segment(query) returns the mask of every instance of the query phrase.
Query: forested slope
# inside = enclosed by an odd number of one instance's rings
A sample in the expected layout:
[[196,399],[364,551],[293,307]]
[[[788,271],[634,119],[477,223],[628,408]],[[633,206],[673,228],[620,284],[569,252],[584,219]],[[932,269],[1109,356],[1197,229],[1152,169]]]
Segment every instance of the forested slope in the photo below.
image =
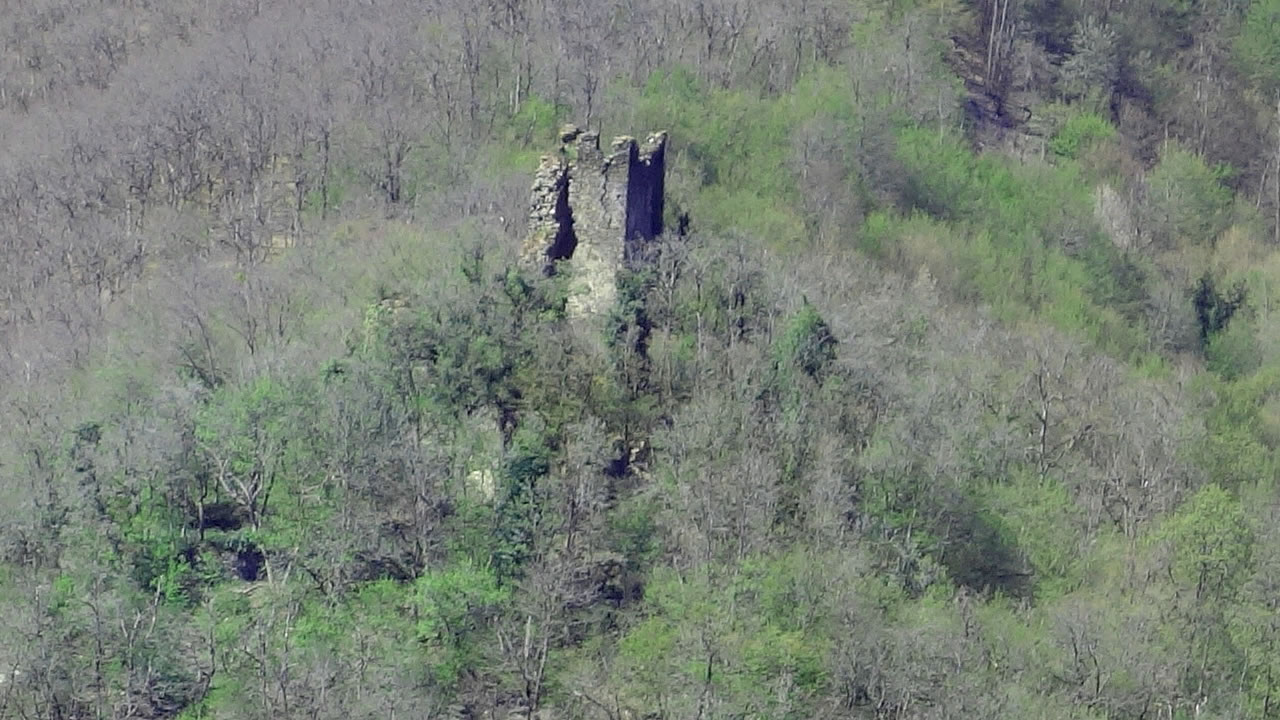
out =
[[[583,718],[1263,718],[1280,716],[1280,545],[1276,481],[1280,424],[1280,335],[1271,315],[1280,265],[1280,2],[1007,0],[656,0],[540,2],[12,0],[0,3],[0,718]],[[571,278],[519,270],[531,175],[566,121],[613,135],[667,129],[666,227],[648,263],[618,274],[619,302],[602,318],[569,317]]]

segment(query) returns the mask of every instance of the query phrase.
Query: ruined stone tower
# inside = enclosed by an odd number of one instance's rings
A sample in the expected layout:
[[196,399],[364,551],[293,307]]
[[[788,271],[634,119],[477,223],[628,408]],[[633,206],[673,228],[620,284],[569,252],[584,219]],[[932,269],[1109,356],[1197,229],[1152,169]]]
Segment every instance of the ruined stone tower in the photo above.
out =
[[639,255],[640,248],[662,232],[666,133],[651,134],[642,144],[627,136],[614,138],[607,153],[601,151],[598,133],[585,132],[571,126],[562,130],[560,154],[542,157],[532,188],[529,235],[520,256],[525,265],[549,275],[556,270],[558,260],[572,275],[570,310],[576,314],[594,314],[608,310],[616,298],[615,274]]

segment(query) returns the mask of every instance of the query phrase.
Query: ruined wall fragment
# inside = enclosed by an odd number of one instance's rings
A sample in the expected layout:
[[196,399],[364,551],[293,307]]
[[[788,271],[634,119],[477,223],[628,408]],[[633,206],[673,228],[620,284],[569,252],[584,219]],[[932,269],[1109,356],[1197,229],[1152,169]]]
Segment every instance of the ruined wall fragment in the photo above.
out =
[[533,182],[529,223],[529,234],[520,253],[522,263],[545,274],[551,273],[555,260],[571,257],[577,244],[573,226],[573,220],[569,205],[569,165],[565,158],[558,156],[543,156]]
[[626,236],[628,241],[626,258],[629,262],[645,244],[662,233],[665,189],[665,161],[666,133],[657,133],[649,136],[639,148],[635,158],[631,163],[628,184]]
[[662,233],[666,133],[652,134],[641,145],[628,135],[614,138],[607,151],[601,150],[599,134],[567,127],[560,137],[564,144],[559,155],[544,157],[535,176],[532,193],[529,234],[521,256],[526,266],[547,273],[555,271],[557,260],[563,260],[572,278],[570,310],[576,314],[594,314],[608,310],[616,298],[616,273],[641,254],[639,248]]

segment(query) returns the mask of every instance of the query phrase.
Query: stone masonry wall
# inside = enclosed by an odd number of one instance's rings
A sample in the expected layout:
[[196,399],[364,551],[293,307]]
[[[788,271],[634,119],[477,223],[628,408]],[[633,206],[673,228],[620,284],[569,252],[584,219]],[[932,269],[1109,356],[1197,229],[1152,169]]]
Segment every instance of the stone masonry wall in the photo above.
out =
[[564,157],[543,156],[533,182],[529,223],[529,234],[522,250],[522,262],[544,273],[550,273],[556,260],[565,259],[572,255],[576,246],[572,215],[569,206],[569,185],[568,162]]
[[[665,183],[665,161],[666,133],[651,134],[639,147],[635,157],[630,161],[628,185],[626,237],[649,240],[661,234],[663,230]],[[627,246],[628,251],[638,248],[640,243],[632,243]],[[633,257],[629,255],[625,258],[630,261]]]
[[607,152],[600,149],[598,134],[567,127],[561,134],[563,145],[558,156],[544,156],[533,181],[528,235],[521,256],[526,266],[548,274],[566,269],[571,275],[570,311],[581,316],[606,311],[616,299],[616,273],[639,255],[638,250],[662,232],[666,133],[651,134],[642,145],[626,135],[613,139]]

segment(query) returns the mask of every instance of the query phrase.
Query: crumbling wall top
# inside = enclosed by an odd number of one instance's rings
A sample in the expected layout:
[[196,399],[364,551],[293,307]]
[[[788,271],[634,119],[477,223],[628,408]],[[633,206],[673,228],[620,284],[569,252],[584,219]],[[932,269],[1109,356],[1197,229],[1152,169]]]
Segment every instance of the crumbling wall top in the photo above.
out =
[[525,264],[551,274],[555,269],[555,260],[569,260],[575,286],[581,285],[573,304],[588,313],[608,308],[616,294],[615,274],[638,255],[640,246],[662,233],[666,132],[651,133],[640,143],[633,136],[621,135],[612,138],[607,149],[602,151],[599,133],[567,124],[560,129],[561,150],[557,156],[544,156],[534,177],[528,236],[521,256]]
[[664,130],[659,132],[650,134],[640,146],[638,155],[641,162],[648,162],[653,158],[664,152],[668,136]]

